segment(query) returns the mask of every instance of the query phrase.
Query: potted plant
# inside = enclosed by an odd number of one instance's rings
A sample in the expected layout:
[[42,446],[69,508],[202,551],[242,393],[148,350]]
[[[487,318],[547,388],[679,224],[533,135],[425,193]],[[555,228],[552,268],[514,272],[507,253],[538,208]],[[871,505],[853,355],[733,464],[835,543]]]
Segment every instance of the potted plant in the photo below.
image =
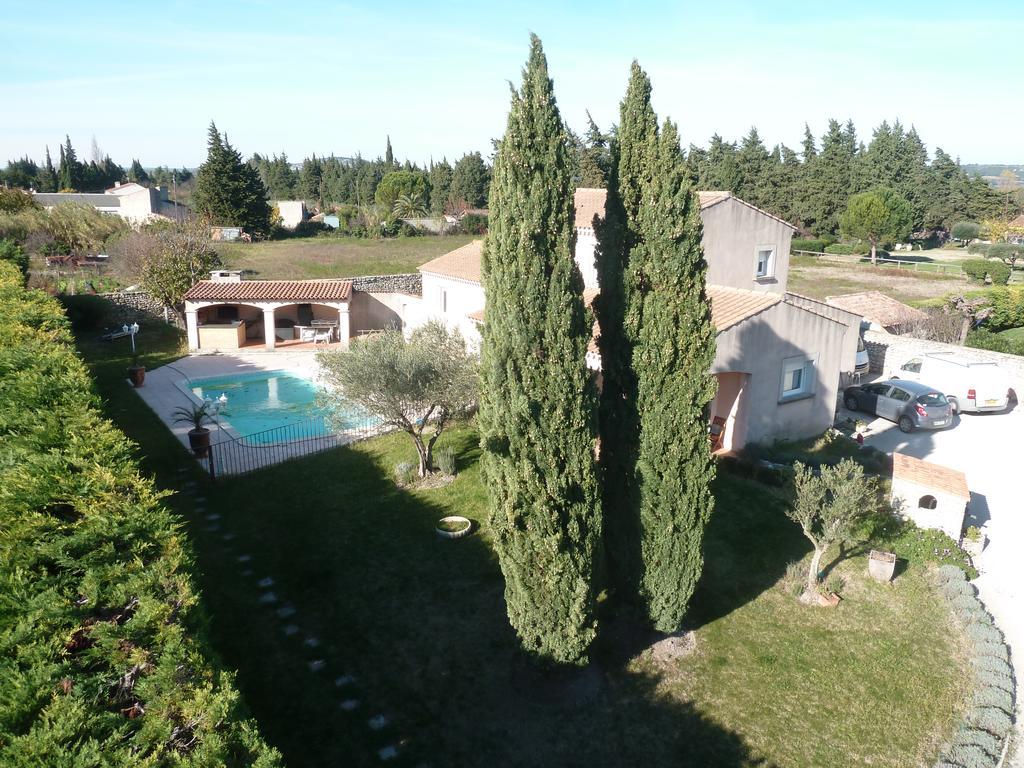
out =
[[135,341],[135,336],[140,328],[136,322],[131,325],[127,325],[123,326],[123,332],[129,335],[131,344],[132,360],[132,364],[127,370],[128,375],[132,385],[136,388],[143,386],[145,375],[145,367],[139,364]]
[[987,542],[987,538],[983,532],[976,526],[969,526],[966,530],[962,538],[961,546],[973,559],[979,556],[982,552]]
[[892,580],[895,570],[897,558],[895,553],[875,550],[871,550],[869,554],[868,563],[868,570],[871,577],[879,581],[887,582]]
[[867,424],[863,419],[857,418],[854,421],[854,425],[855,439],[859,445],[863,445],[864,441],[864,434],[867,430]]
[[215,422],[211,411],[212,403],[206,400],[200,404],[193,404],[188,407],[181,407],[175,410],[172,415],[175,423],[189,423],[194,426],[188,433],[190,446],[197,458],[204,458],[209,454],[210,438],[210,431],[204,424]]

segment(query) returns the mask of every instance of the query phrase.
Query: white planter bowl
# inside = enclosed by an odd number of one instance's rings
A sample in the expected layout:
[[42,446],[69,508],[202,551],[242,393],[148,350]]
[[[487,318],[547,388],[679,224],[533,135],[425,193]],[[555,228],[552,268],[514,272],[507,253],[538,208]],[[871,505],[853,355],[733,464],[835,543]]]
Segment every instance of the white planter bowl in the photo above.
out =
[[[473,526],[472,522],[467,518],[457,515],[453,515],[442,518],[439,522],[439,525],[435,527],[435,531],[441,538],[450,539],[458,539],[466,536],[471,533]],[[445,530],[439,526],[443,523],[461,524],[463,526],[454,531]]]

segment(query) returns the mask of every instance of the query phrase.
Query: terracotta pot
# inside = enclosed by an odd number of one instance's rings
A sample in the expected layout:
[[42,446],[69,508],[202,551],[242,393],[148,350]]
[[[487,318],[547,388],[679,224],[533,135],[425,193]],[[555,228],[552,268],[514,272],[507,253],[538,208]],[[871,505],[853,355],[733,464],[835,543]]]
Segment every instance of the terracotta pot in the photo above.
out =
[[869,575],[876,580],[886,582],[891,581],[894,574],[897,559],[895,553],[871,550],[869,554],[868,565]]
[[132,366],[127,369],[128,376],[134,387],[137,388],[143,386],[145,375],[145,370],[144,366]]
[[839,603],[841,598],[838,594],[832,593],[826,594],[818,594],[818,600],[820,606],[827,607],[836,607]]
[[197,458],[204,458],[209,454],[210,438],[210,429],[203,427],[190,430],[188,434],[189,438],[190,446]]

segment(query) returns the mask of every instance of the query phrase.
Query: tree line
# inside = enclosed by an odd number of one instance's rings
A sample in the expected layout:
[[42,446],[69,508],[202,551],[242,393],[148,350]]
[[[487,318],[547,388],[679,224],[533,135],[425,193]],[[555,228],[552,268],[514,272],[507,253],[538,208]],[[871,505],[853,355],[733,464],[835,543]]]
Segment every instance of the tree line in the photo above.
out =
[[[912,230],[921,234],[936,230],[948,231],[958,220],[981,220],[1001,215],[1007,205],[1003,196],[978,175],[967,173],[957,160],[938,147],[932,156],[914,127],[907,130],[898,120],[891,124],[886,120],[874,129],[867,145],[859,139],[853,122],[830,120],[826,131],[818,140],[806,124],[800,152],[780,143],[768,150],[755,127],[739,142],[729,142],[716,133],[705,148],[691,143],[684,159],[690,181],[702,190],[725,190],[798,226],[802,231],[819,236],[840,234],[840,218],[854,195],[879,189],[892,189],[910,204]],[[589,127],[582,137],[573,137],[579,186],[606,186],[610,142],[619,128],[603,133],[588,116]]]
[[168,184],[172,182],[182,183],[192,179],[192,173],[187,169],[175,169],[158,167],[147,172],[138,160],[134,158],[128,170],[114,162],[108,154],[102,152],[93,138],[91,158],[88,162],[81,160],[67,135],[64,143],[60,145],[56,166],[46,145],[43,164],[39,164],[27,155],[15,160],[9,160],[6,168],[0,170],[0,185],[40,192],[102,192],[120,182],[132,181],[142,184]]
[[[354,158],[315,155],[305,158],[296,169],[285,154],[269,156],[255,154],[249,161],[257,170],[272,200],[302,199],[320,206],[335,204],[362,206],[383,202],[393,203],[397,196],[384,194],[390,200],[381,201],[378,189],[387,176],[395,182],[401,178],[401,189],[414,193],[424,214],[438,215],[462,208],[483,208],[487,206],[491,170],[479,151],[466,153],[453,164],[445,158],[422,166],[407,160],[401,163],[395,160],[391,143],[388,137],[384,157],[368,160],[358,155]],[[404,177],[391,177],[400,172]]]

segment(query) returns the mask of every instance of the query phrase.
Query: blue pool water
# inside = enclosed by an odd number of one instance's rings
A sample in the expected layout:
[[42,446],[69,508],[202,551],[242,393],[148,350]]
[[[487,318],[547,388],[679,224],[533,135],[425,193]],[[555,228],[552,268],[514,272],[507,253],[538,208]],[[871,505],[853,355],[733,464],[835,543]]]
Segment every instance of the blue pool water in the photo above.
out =
[[[252,436],[256,442],[270,443],[325,435],[331,432],[330,411],[316,406],[317,388],[311,381],[282,372],[265,372],[206,379],[190,382],[191,391],[201,399],[217,400],[223,395],[228,399],[220,410],[220,420],[226,420],[235,431],[243,436]],[[342,429],[371,424],[368,416],[353,408],[335,419],[338,428]],[[263,435],[268,430],[275,431]]]

